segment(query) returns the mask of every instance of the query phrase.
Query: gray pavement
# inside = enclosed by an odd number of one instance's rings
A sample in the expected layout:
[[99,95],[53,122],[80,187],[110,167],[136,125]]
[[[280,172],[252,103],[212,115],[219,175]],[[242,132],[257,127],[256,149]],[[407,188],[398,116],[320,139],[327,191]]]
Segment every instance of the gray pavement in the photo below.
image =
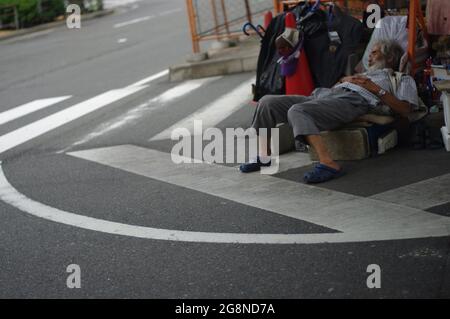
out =
[[[0,298],[395,298],[450,298],[449,242],[450,226],[447,219],[450,213],[444,185],[433,181],[448,179],[450,154],[443,151],[396,149],[382,156],[362,161],[343,163],[349,171],[347,177],[310,189],[301,183],[302,173],[311,167],[304,154],[292,154],[284,160],[290,161],[290,169],[270,177],[254,175],[246,179],[228,165],[211,168],[211,176],[222,178],[226,187],[221,192],[219,182],[188,165],[180,175],[170,162],[165,166],[158,154],[169,154],[176,141],[150,139],[193,114],[213,122],[218,129],[248,127],[255,107],[247,103],[249,97],[231,93],[248,91],[242,85],[254,76],[254,71],[199,81],[170,82],[168,73],[151,80],[147,78],[184,61],[191,48],[183,1],[138,1],[121,8],[113,15],[87,21],[78,32],[59,27],[47,32],[0,42],[0,113],[35,100],[63,96],[70,98],[0,126],[0,141],[14,145],[8,134],[27,127],[23,134],[42,133],[0,153],[1,169],[6,179],[0,180]],[[280,213],[280,207],[287,207],[279,198],[289,198],[284,187],[272,189],[272,203],[267,199],[264,207],[250,197],[267,190],[262,182],[269,179],[275,185],[292,187],[303,193],[296,198],[289,197],[291,207],[302,207],[289,216]],[[405,191],[422,182],[429,186],[415,200],[433,204],[393,203],[388,197],[374,198],[388,191],[405,196]],[[74,156],[85,151],[99,159],[100,148],[123,149],[123,145],[133,145],[135,152],[122,152],[97,162]],[[68,289],[66,266],[77,263],[81,269],[81,289]],[[381,269],[381,289],[367,287],[367,266],[377,264]],[[361,221],[378,222],[374,215],[395,220],[404,228],[380,229]],[[254,243],[260,238],[301,238],[297,243]],[[81,117],[70,112],[71,107],[81,104],[84,109],[106,105]],[[403,214],[440,222],[438,226],[428,222],[418,226]],[[340,242],[335,240],[362,228],[371,231]],[[74,119],[46,132],[46,127],[71,115]],[[230,238],[245,238],[248,242],[226,242]],[[155,239],[156,234],[172,234],[169,238]],[[213,236],[225,240],[221,243],[207,240]],[[241,196],[228,196],[242,188]],[[246,198],[245,186],[254,192]],[[159,12],[166,15],[144,19]],[[342,200],[329,205],[331,198]],[[48,118],[59,112],[65,116]],[[428,236],[412,236],[427,231]],[[305,209],[313,208],[308,218]],[[346,204],[354,208],[345,212]],[[121,160],[121,168],[113,166]],[[192,238],[207,238],[196,242]]]

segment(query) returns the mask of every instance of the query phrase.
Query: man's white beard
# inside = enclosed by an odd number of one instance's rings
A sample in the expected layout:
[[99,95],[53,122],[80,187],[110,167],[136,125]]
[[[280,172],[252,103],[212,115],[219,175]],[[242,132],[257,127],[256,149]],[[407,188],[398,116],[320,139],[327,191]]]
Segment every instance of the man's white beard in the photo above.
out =
[[384,60],[375,61],[373,65],[368,67],[368,71],[370,72],[384,69],[385,67],[386,69],[386,61]]

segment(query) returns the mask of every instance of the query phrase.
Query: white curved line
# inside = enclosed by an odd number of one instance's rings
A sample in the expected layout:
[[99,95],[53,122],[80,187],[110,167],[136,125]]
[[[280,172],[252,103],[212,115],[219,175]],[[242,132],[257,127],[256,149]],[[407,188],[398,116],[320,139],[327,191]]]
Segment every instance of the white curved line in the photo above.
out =
[[[191,242],[214,243],[255,244],[306,244],[329,243],[359,242],[401,239],[407,239],[411,238],[411,230],[400,232],[393,236],[390,232],[364,233],[336,233],[314,234],[253,234],[231,233],[198,232],[162,229],[125,224],[89,217],[68,212],[40,203],[29,198],[22,194],[11,185],[4,174],[2,165],[0,161],[0,199],[10,205],[18,209],[31,215],[51,221],[84,229],[110,234],[148,239],[174,241]],[[421,229],[421,235],[431,237],[436,237],[449,236],[448,227],[446,232],[442,230],[438,231],[434,228],[430,228],[428,231]]]

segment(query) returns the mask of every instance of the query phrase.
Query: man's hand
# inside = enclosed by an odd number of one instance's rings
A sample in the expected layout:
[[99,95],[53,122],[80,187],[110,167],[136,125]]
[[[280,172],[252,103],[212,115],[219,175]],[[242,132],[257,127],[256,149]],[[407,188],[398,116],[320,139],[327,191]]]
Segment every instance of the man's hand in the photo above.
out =
[[378,94],[379,90],[380,92],[381,87],[376,84],[366,77],[361,75],[356,75],[354,76],[343,78],[347,80],[346,81],[360,86],[374,94]]
[[355,75],[351,76],[347,76],[343,77],[339,80],[338,84],[341,83],[347,82],[351,82],[351,80],[355,77],[357,76]]

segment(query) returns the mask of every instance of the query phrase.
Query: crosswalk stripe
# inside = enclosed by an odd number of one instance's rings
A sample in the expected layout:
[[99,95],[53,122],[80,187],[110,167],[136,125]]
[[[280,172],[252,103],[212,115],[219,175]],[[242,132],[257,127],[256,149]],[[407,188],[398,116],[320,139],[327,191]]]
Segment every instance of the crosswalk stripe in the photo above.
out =
[[60,97],[50,98],[45,99],[41,99],[30,102],[6,111],[0,113],[0,125],[4,124],[24,116],[53,105],[59,103],[72,97],[73,96],[64,96]]
[[168,75],[169,74],[169,70],[167,69],[150,76],[143,79],[130,85],[131,86],[140,86],[145,85],[160,78]]
[[159,103],[164,104],[169,102],[180,98],[185,95],[194,91],[209,83],[217,80],[223,78],[220,76],[215,77],[211,77],[194,80],[187,81],[180,84],[166,91],[154,98],[150,100],[150,103]]
[[425,209],[429,208],[450,202],[450,174],[443,175],[391,190],[371,196],[371,198],[416,208],[421,209]]
[[208,164],[187,164],[177,165],[172,162],[170,154],[131,145],[118,146],[67,153],[72,156],[102,164],[136,174],[222,198],[316,224],[347,233],[347,238],[350,242],[352,233],[355,240],[361,240],[361,233],[368,238],[381,238],[385,240],[399,238],[416,238],[448,235],[450,231],[450,219],[413,208],[398,205],[315,187],[260,174],[239,174],[235,168]]
[[121,89],[111,90],[80,103],[74,105],[56,113],[8,133],[4,135],[0,136],[0,154],[17,146],[59,127],[66,124],[124,98],[148,87],[147,84],[167,75],[169,70],[164,70]]
[[95,97],[70,107],[25,126],[8,133],[0,137],[0,154],[28,141],[41,135],[90,113],[130,95],[135,93],[145,88],[147,86],[136,86],[106,92]]
[[213,81],[220,79],[222,77],[212,77],[201,79],[188,81],[183,83],[168,90],[154,98],[131,109],[125,114],[115,118],[110,121],[103,123],[93,131],[64,149],[57,153],[64,153],[76,146],[78,146],[86,143],[97,137],[102,136],[142,117],[144,112],[147,117],[150,113],[165,107],[167,103],[176,100],[189,93],[196,90]]
[[178,122],[150,139],[150,141],[170,139],[173,130],[180,128],[187,128],[192,134],[195,120],[201,120],[203,125],[203,130],[214,126],[236,111],[246,102],[250,100],[251,86],[255,79],[253,78],[236,87],[237,88],[197,111],[186,118]]

